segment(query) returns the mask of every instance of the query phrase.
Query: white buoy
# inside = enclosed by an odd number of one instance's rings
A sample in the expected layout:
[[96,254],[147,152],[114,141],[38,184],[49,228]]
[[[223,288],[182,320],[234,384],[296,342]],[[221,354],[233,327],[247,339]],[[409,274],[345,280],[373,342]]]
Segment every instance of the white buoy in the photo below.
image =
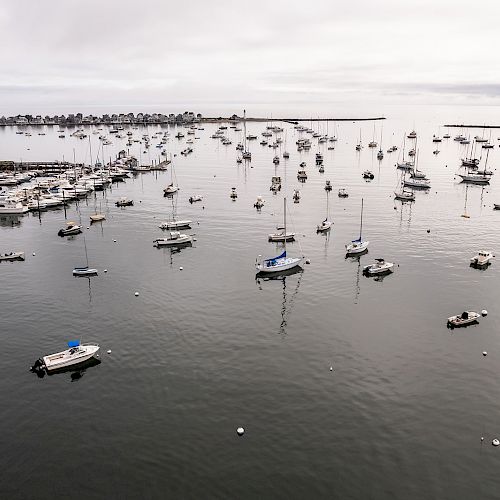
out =
[[310,262],[310,259],[306,259],[305,263],[308,264],[310,264],[311,260]]
[[134,295],[137,297],[138,295],[139,297],[139,292],[136,291]]
[[178,268],[180,269],[178,270],[181,270],[182,272],[183,268],[182,266]]
[[34,257],[36,255],[34,251],[32,254]]
[[481,437],[481,442],[485,441],[484,440],[484,437]]
[[107,350],[107,353],[110,354],[111,354],[112,351],[111,350]]
[[487,355],[487,351],[483,351],[482,353],[484,357],[485,356]]
[[483,309],[481,312],[482,316],[487,316],[488,313],[487,310]]
[[114,238],[113,242],[117,242],[116,238],[115,240]]
[[107,273],[107,269],[104,269],[104,273]]
[[237,430],[237,434],[240,436],[242,436],[244,433],[245,432],[243,427],[238,427]]
[[90,229],[90,226],[87,226],[87,229]]
[[330,367],[330,371],[333,371],[333,367],[331,365]]
[[500,445],[500,441],[499,440],[495,438],[494,440],[493,438],[492,445],[494,446],[498,446]]

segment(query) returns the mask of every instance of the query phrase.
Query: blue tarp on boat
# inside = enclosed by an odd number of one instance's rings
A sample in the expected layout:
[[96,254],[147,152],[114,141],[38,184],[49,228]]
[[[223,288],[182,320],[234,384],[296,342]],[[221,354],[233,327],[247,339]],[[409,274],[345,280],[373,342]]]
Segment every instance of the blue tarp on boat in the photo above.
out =
[[80,341],[78,340],[70,340],[72,341],[68,341],[68,346],[69,348],[78,347],[80,345]]
[[267,259],[266,258],[265,262],[271,262],[281,258],[285,258],[286,256],[286,251],[284,251],[281,255],[273,258]]

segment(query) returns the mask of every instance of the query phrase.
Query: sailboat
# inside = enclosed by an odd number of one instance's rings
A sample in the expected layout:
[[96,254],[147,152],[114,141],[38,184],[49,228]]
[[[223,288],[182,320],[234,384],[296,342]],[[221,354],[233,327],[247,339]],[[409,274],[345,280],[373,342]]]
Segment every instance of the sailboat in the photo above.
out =
[[368,250],[369,241],[363,241],[362,238],[363,211],[364,205],[364,201],[362,197],[361,213],[360,220],[360,234],[358,239],[354,240],[350,243],[346,245],[346,252],[347,256],[360,254]]
[[243,117],[244,123],[244,148],[242,154],[242,159],[250,161],[252,158],[251,152],[248,151],[247,147],[247,143],[246,124],[246,110],[244,110],[244,119]]
[[[258,273],[275,273],[289,270],[298,267],[302,267],[304,257],[288,257],[286,250],[286,238],[284,241],[284,252],[278,256],[266,259],[260,259],[261,255],[256,259],[255,266]],[[286,234],[286,198],[284,198],[284,234]]]
[[330,230],[333,223],[333,222],[329,220],[329,191],[326,191],[327,202],[327,206],[326,217],[321,223],[321,224],[317,226],[317,233],[324,233]]
[[100,205],[99,212],[97,212],[97,208],[95,206],[95,213],[91,215],[90,216],[90,221],[91,223],[101,221],[106,219],[106,218],[105,214],[102,213],[101,206],[101,202]]
[[361,151],[362,147],[361,130],[360,128],[360,135],[359,142],[356,146],[356,151]]
[[164,196],[170,196],[177,192],[180,188],[178,186],[174,184],[174,167],[172,162],[171,167],[171,181],[169,185],[164,188]]
[[415,201],[415,195],[412,189],[405,189],[405,182],[406,170],[403,170],[403,173],[401,181],[401,188],[399,191],[395,191],[394,193],[395,195],[395,199],[402,201]]
[[85,236],[84,238],[84,246],[85,250],[86,262],[87,265],[84,267],[75,267],[73,270],[73,276],[80,277],[96,276],[98,273],[97,269],[91,268],[89,268],[88,256],[86,243]]

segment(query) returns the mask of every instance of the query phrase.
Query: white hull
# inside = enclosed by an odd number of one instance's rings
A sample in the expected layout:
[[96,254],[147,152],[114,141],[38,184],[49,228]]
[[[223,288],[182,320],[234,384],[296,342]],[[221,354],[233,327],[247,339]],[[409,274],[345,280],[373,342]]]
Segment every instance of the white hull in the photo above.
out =
[[78,277],[83,276],[94,276],[98,275],[98,273],[97,269],[90,268],[84,267],[86,268],[75,268],[73,271],[73,275]]
[[297,267],[302,267],[303,262],[304,258],[298,258],[287,257],[273,260],[263,260],[257,263],[256,266],[257,271],[261,273],[273,273],[285,271]]
[[354,255],[359,254],[364,252],[368,249],[369,241],[363,241],[361,242],[351,242],[350,244],[346,245],[346,254],[349,255]]
[[189,229],[193,221],[189,220],[174,220],[172,221],[168,221],[163,223],[158,227],[161,229]]
[[474,312],[467,312],[467,317],[462,319],[462,315],[458,315],[450,317],[449,317],[447,321],[449,325],[456,327],[464,326],[477,322],[480,316],[478,313]]
[[0,255],[0,261],[4,261],[25,260],[25,253],[23,252],[12,252],[14,253]]
[[91,358],[99,351],[99,345],[81,345],[76,348],[71,348],[61,352],[46,356],[42,358],[48,372],[49,371],[56,370],[83,362]]
[[186,235],[182,234],[175,238],[168,238],[158,239],[154,242],[157,247],[166,246],[173,246],[191,243],[193,241],[193,237],[190,235]]
[[277,233],[273,234],[269,234],[268,237],[268,241],[273,242],[284,242],[286,238],[286,241],[294,241],[295,233],[287,233],[286,236],[282,233]]

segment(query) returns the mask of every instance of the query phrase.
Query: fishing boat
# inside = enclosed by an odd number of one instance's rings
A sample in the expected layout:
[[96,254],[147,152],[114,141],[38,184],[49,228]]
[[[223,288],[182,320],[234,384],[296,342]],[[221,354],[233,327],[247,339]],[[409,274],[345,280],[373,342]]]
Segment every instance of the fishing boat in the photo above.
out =
[[491,260],[494,256],[491,252],[482,250],[480,250],[477,255],[476,255],[470,259],[470,261],[471,265],[479,267],[485,266],[491,263]]
[[82,363],[95,356],[99,350],[99,344],[81,344],[79,340],[68,341],[68,349],[57,353],[44,356],[35,362],[32,371],[38,371],[46,369],[48,372],[53,371]]
[[[287,256],[286,245],[286,237],[283,242],[284,244],[284,251],[278,256],[262,260],[260,254],[255,262],[255,266],[258,273],[277,273],[300,267],[303,265],[304,257],[291,257]],[[286,227],[286,198],[284,198],[284,223],[283,228],[285,236],[287,234]]]
[[359,238],[350,242],[350,243],[345,246],[346,250],[346,255],[348,256],[357,255],[363,253],[368,250],[369,241],[363,241],[362,238],[363,213],[364,204],[362,199],[361,211],[360,220],[360,229]]
[[82,231],[81,226],[78,225],[74,222],[67,222],[67,226],[66,227],[59,230],[58,233],[59,236],[66,236],[80,234]]
[[13,261],[17,260],[24,261],[25,259],[25,253],[23,252],[12,252],[8,253],[0,254],[0,261]]
[[472,324],[473,323],[477,323],[480,316],[477,312],[471,311],[465,311],[460,314],[450,317],[446,320],[448,325],[454,327],[460,327]]
[[375,262],[371,264],[364,267],[363,270],[363,274],[370,276],[384,274],[393,272],[393,268],[394,264],[390,262],[386,262],[384,258],[375,259]]
[[165,246],[169,246],[182,245],[192,243],[194,236],[181,233],[178,231],[170,232],[170,236],[167,238],[161,238],[154,240],[154,246],[158,247]]

